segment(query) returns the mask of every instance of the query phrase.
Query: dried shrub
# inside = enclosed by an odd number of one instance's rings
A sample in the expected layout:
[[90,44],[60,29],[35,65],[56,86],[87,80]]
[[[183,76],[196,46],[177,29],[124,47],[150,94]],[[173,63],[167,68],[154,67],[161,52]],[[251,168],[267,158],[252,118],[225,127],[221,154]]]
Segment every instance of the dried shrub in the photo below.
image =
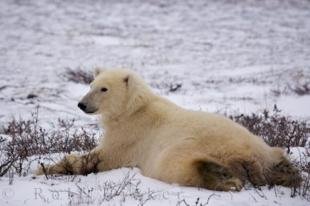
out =
[[181,90],[182,84],[181,83],[178,83],[174,84],[170,84],[169,87],[169,92],[175,92],[179,90],[180,88]]
[[[119,200],[121,205],[127,201],[130,200],[135,202],[135,205],[141,206],[145,205],[148,201],[157,199],[161,199],[160,192],[153,191],[149,190],[143,192],[140,187],[141,182],[139,179],[135,178],[135,174],[127,173],[121,180],[117,182],[111,181],[106,181],[98,185],[95,189],[93,186],[89,188],[81,187],[77,184],[76,185],[78,192],[74,194],[72,191],[68,191],[69,195],[71,196],[71,200],[68,205],[80,205],[89,204],[93,205],[96,201],[100,203],[100,205],[105,205],[110,203],[116,200]],[[97,199],[94,198],[95,195]]]
[[210,200],[213,196],[218,196],[219,198],[219,195],[217,195],[214,193],[213,193],[210,195],[209,196],[207,200],[207,202],[202,202],[200,198],[198,196],[198,199],[197,197],[195,201],[191,203],[187,200],[183,198],[184,199],[178,200],[178,203],[177,201],[176,206],[201,206],[208,205]]
[[300,153],[299,156],[299,160],[295,160],[294,164],[302,171],[302,175],[303,181],[300,187],[298,188],[292,189],[291,195],[294,196],[298,195],[303,197],[309,201],[310,201],[310,161],[309,163],[310,157],[310,149],[308,146],[305,150],[305,152]]
[[90,84],[93,80],[93,75],[89,72],[87,72],[85,71],[80,68],[75,69],[67,68],[66,67],[65,73],[62,75],[68,80],[77,83],[86,84]]
[[298,95],[302,96],[303,95],[309,95],[310,93],[310,82],[306,82],[308,83],[304,83],[302,84],[296,85],[293,87],[289,87],[291,91],[292,91]]
[[290,147],[305,147],[309,136],[310,136],[310,128],[307,122],[294,120],[286,116],[281,115],[281,111],[275,105],[272,112],[265,110],[261,113],[253,113],[249,115],[242,114],[240,115],[230,115],[229,117],[236,122],[244,126],[248,129],[254,134],[261,137],[271,146],[286,147],[289,152]]
[[284,80],[277,82],[281,84],[275,85],[275,87],[271,89],[271,93],[276,97],[286,95],[296,95],[301,96],[306,95],[310,95],[310,83],[309,78],[310,80],[310,74],[308,70],[301,70],[295,69],[297,70],[292,73],[288,73],[284,75],[281,79],[287,79],[286,83],[284,82],[282,83],[280,82]]
[[0,176],[5,175],[10,169],[14,169],[17,174],[21,175],[29,169],[24,167],[24,162],[29,160],[29,157],[34,156],[39,156],[54,153],[70,153],[73,151],[89,151],[97,145],[97,139],[95,133],[91,133],[82,128],[75,127],[75,119],[69,120],[58,119],[57,124],[53,125],[53,129],[47,130],[39,125],[38,114],[38,110],[32,114],[32,118],[28,120],[18,119],[20,120],[13,119],[3,127],[3,133],[1,137],[0,145],[1,149],[0,153],[2,157],[0,160]]
[[177,93],[182,92],[184,86],[183,81],[183,79],[179,76],[170,74],[169,72],[165,71],[166,72],[161,72],[154,74],[152,74],[149,78],[151,81],[149,83],[151,87],[162,91],[166,93],[166,94],[173,93]]

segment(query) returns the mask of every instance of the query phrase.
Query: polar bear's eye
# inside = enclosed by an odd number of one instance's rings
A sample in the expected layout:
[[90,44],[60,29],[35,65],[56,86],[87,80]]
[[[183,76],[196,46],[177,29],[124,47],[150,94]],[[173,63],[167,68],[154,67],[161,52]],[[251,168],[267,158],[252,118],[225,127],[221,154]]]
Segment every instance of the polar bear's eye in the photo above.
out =
[[108,89],[104,87],[103,87],[99,90],[102,92],[106,92]]

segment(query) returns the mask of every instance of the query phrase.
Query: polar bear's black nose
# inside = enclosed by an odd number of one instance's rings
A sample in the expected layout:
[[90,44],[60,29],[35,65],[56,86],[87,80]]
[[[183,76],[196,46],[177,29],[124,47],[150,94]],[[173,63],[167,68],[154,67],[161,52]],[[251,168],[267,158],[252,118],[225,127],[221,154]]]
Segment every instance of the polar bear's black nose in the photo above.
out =
[[80,102],[79,101],[78,106],[81,110],[85,111],[86,107],[86,105]]

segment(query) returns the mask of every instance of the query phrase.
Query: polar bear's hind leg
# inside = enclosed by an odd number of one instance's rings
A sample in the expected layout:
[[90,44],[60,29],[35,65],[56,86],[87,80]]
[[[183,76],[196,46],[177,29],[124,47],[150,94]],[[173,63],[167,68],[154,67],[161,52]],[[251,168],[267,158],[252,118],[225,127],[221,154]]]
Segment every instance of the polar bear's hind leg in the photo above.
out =
[[199,161],[195,163],[198,170],[198,172],[201,176],[202,180],[202,182],[200,186],[207,188],[207,189],[223,191],[239,191],[242,189],[243,185],[242,181],[236,176],[227,168],[226,167],[214,162],[210,161]]
[[270,185],[282,185],[288,187],[297,187],[301,185],[302,179],[301,177],[300,172],[289,160],[284,157],[283,158],[278,164],[274,165],[266,175]]

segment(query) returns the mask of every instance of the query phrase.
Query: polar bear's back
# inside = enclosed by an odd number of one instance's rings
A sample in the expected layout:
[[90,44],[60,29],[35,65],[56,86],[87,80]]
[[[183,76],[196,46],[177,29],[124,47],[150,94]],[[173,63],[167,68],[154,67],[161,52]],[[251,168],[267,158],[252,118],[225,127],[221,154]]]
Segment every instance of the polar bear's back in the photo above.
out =
[[259,143],[265,145],[265,144],[261,138],[259,138],[251,133],[244,127],[221,115],[206,112],[186,110],[173,104],[165,103],[163,104],[156,104],[153,106],[161,108],[155,110],[162,110],[162,125],[158,128],[160,135],[156,138],[166,138],[174,142],[182,141],[182,139],[193,138],[197,140],[203,144],[222,145],[226,145],[227,143],[238,144],[244,144],[253,142],[255,144]]

